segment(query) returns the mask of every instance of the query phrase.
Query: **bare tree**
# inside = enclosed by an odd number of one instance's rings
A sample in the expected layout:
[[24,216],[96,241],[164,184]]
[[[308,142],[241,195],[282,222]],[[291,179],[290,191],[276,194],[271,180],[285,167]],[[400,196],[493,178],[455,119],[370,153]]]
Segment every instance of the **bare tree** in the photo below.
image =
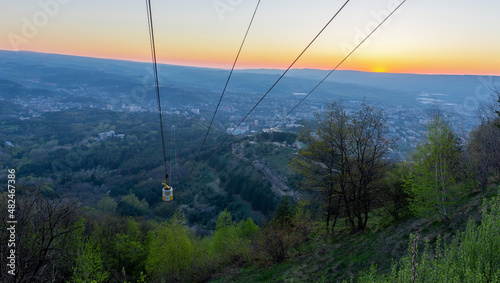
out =
[[381,109],[370,106],[363,102],[359,111],[349,113],[341,101],[327,104],[326,111],[316,114],[315,119],[318,124],[315,135],[309,130],[304,131],[301,135],[307,146],[292,163],[292,168],[305,177],[304,188],[312,193],[322,205],[326,220],[326,228],[329,232],[330,221],[333,221],[332,228],[333,230],[339,215],[344,214],[351,226],[353,231],[361,231],[366,228],[368,217],[373,205],[373,201],[377,196],[377,188],[376,183],[382,176],[386,166],[384,158],[393,142],[384,138],[388,130],[385,121],[385,117]]
[[[500,118],[500,85],[491,78],[488,82],[488,87],[490,94],[490,99],[485,101],[481,102],[476,112],[482,124],[492,122],[499,118]],[[496,121],[497,126],[500,124]]]
[[[11,278],[2,278],[2,282],[62,282],[71,275],[71,267],[74,261],[83,226],[78,220],[78,211],[76,204],[60,199],[49,199],[37,193],[28,197],[17,196],[16,218],[16,275]],[[7,233],[2,233],[1,266],[3,276],[10,276],[3,270],[6,266],[6,253],[10,249],[5,245]],[[1,230],[5,231],[7,217],[1,216]],[[7,203],[5,194],[1,196],[2,203]]]
[[470,133],[471,139],[467,151],[469,157],[475,165],[477,178],[482,188],[486,188],[488,184],[488,173],[499,173],[500,167],[500,128],[495,125],[494,121],[484,122]]
[[486,188],[488,184],[488,173],[499,173],[500,163],[500,85],[491,80],[490,85],[491,99],[481,104],[478,110],[478,113],[481,119],[481,124],[470,133],[471,140],[468,146],[467,155],[471,161],[475,166],[477,178],[482,188]]

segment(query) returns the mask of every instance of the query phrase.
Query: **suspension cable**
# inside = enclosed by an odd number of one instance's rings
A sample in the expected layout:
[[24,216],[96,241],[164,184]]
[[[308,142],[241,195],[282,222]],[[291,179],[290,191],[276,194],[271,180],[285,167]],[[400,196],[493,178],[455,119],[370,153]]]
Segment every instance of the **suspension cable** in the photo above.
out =
[[221,95],[215,110],[208,128],[198,152],[197,156],[191,170],[192,173],[199,159],[200,154],[203,147],[206,141],[208,135],[210,131],[216,115],[222,100],[233,72],[238,59],[246,39],[253,22],[261,0],[258,0],[258,2],[256,6],[245,34],[242,42],[240,46],[237,54],[227,79]]
[[208,158],[209,159],[222,145],[234,132],[247,118],[255,109],[269,93],[278,83],[293,66],[320,35],[330,24],[344,8],[350,0],[347,0],[341,7],[325,25],[298,56],[282,74],[278,79],[260,99],[244,117],[222,141],[211,153]]
[[314,88],[295,105],[275,126],[276,127],[283,122],[285,118],[289,116],[301,103],[325,81],[333,72],[337,70],[338,67],[342,64],[361,46],[379,27],[386,22],[388,18],[392,16],[406,1],[407,0],[403,0],[380,24],[375,27],[373,31],[366,36],[352,51],[331,70],[330,71]]
[[166,155],[165,146],[165,141],[163,127],[162,115],[160,95],[158,77],[157,62],[154,38],[153,22],[151,5],[150,0],[146,0],[147,13],[150,39],[150,43],[151,49],[154,76],[156,91],[156,95],[158,104],[158,108],[160,125],[160,129],[162,142],[163,158],[165,170],[165,174],[168,174],[167,167]]

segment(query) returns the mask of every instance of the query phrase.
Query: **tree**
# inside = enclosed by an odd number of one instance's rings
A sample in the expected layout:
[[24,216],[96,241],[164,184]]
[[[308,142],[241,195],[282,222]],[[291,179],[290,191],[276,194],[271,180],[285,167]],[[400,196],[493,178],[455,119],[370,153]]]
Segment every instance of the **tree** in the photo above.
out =
[[500,128],[496,127],[493,121],[485,121],[469,134],[471,138],[467,150],[469,156],[475,166],[476,177],[482,189],[487,188],[488,182],[488,174],[493,173],[500,173]]
[[409,177],[405,180],[405,188],[411,197],[410,202],[410,208],[416,215],[425,216],[435,213],[447,218],[453,205],[457,202],[460,195],[461,189],[459,182],[460,168],[458,139],[449,125],[437,113],[432,121],[427,127],[428,133],[425,141],[418,146],[412,158],[412,172]]
[[404,179],[408,174],[408,167],[407,163],[401,163],[394,165],[394,167],[387,171],[385,177],[381,180],[380,184],[383,191],[384,204],[384,208],[396,221],[399,220],[400,216],[406,212],[407,212],[409,195],[407,193],[404,188]]
[[251,248],[250,245],[250,239],[242,237],[242,234],[252,234],[257,227],[255,227],[253,221],[246,223],[246,231],[242,231],[243,225],[237,225],[233,222],[231,214],[225,210],[220,213],[216,221],[216,229],[212,238],[212,248],[220,266],[224,266],[236,263],[247,258]]
[[467,150],[468,157],[474,167],[472,171],[476,174],[476,178],[483,189],[487,187],[488,183],[488,175],[492,173],[499,173],[500,165],[500,86],[492,80],[488,87],[491,93],[491,99],[481,102],[478,108],[477,113],[482,123],[470,133],[470,141]]
[[103,266],[103,262],[101,258],[101,252],[98,243],[95,243],[92,238],[88,238],[81,249],[76,259],[76,265],[73,270],[72,282],[80,283],[89,282],[104,282],[108,278],[109,274],[105,271]]
[[291,203],[290,199],[286,195],[278,205],[273,218],[273,221],[281,224],[281,223],[289,225],[291,225],[294,219],[294,217],[296,213],[296,207]]
[[477,113],[483,124],[487,123],[491,123],[497,127],[500,127],[500,84],[496,83],[494,79],[487,82],[487,88],[489,89],[491,97],[490,100],[482,101],[477,109]]
[[[500,107],[500,91],[498,94],[498,99],[499,109]],[[500,117],[500,110],[495,110],[496,114],[497,113],[499,119]],[[497,123],[497,126],[500,127],[500,124]]]
[[135,221],[131,216],[126,221],[127,225],[127,229],[125,233],[117,233],[114,237],[114,244],[116,251],[114,254],[114,258],[118,261],[119,266],[123,268],[129,275],[139,276],[140,272],[144,270],[147,257],[147,247],[146,242],[140,230],[139,223]]
[[498,117],[497,116],[496,126],[500,128],[500,121],[497,120],[500,120],[500,87],[494,84],[493,92],[495,93],[498,98],[497,103],[498,101],[498,109],[495,110],[495,114],[496,113]]
[[[33,192],[27,197],[19,195],[16,201],[16,222],[15,227],[16,237],[15,246],[7,247],[9,233],[0,232],[0,238],[4,244],[0,253],[4,255],[8,254],[10,249],[15,248],[16,254],[16,275],[15,280],[10,282],[58,282],[59,278],[68,278],[71,274],[72,268],[78,249],[83,227],[83,220],[79,218],[80,212],[76,204],[60,199],[48,199],[38,192]],[[0,229],[5,232],[12,224],[6,223],[7,217],[7,210],[1,210]],[[0,281],[7,282],[3,277],[8,273],[4,270],[7,266],[7,256],[2,256],[0,260],[2,266],[1,270]],[[7,203],[7,195],[2,194],[0,199],[3,203]]]
[[307,129],[301,133],[300,139],[306,143],[307,147],[299,152],[299,156],[292,161],[292,168],[304,177],[303,187],[313,195],[320,203],[326,219],[326,229],[329,234],[330,221],[334,221],[331,227],[332,231],[339,215],[344,214],[351,225],[352,231],[360,231],[364,230],[377,193],[376,183],[382,176],[386,166],[384,157],[393,141],[383,138],[388,131],[385,121],[385,116],[380,108],[372,107],[363,102],[360,109],[355,112],[349,112],[340,100],[326,105],[326,111],[314,114],[317,125],[316,133],[312,133],[312,129]]
[[121,200],[116,209],[117,212],[124,215],[129,216],[140,216],[148,213],[148,211],[149,205],[145,199],[141,201],[135,196],[136,195],[132,193],[125,196],[123,196]]
[[274,261],[279,262],[283,261],[287,256],[290,249],[294,249],[300,253],[298,247],[308,240],[311,229],[310,215],[304,208],[304,203],[299,203],[299,205],[292,204],[288,197],[286,197],[280,202],[272,220],[267,223],[260,231],[258,241],[260,249],[269,255]]
[[97,207],[99,210],[110,213],[114,213],[118,205],[116,201],[112,198],[108,196],[105,196],[98,202]]
[[146,271],[155,283],[161,279],[166,279],[168,282],[173,281],[190,281],[189,274],[193,273],[191,268],[195,255],[195,248],[190,240],[186,229],[183,224],[184,218],[179,211],[174,216],[168,223],[164,223],[153,235],[148,258],[146,264]]

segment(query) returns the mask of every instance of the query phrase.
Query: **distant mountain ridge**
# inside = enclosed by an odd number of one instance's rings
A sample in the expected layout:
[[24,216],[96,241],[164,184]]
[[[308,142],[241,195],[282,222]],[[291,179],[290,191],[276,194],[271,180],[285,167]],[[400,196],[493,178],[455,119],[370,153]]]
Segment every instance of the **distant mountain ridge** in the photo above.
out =
[[[445,94],[447,103],[463,104],[470,98],[484,99],[477,91],[487,86],[487,81],[493,79],[499,81],[500,77],[487,78],[483,76],[465,75],[433,75],[378,73],[338,70],[307,99],[330,100],[337,97],[356,100],[365,98],[374,101],[380,99],[386,103],[410,105],[418,104],[418,95]],[[0,50],[0,79],[10,80],[21,84],[28,79],[37,79],[45,83],[81,83],[105,85],[125,85],[128,89],[132,85],[153,84],[150,63],[95,58],[21,51],[10,51]],[[160,84],[180,88],[199,89],[210,92],[220,93],[227,78],[228,70],[159,64]],[[228,88],[228,92],[264,93],[276,80],[284,70],[274,69],[244,69],[235,71]],[[324,70],[308,69],[291,69],[273,91],[279,95],[289,95],[295,93],[307,93],[329,72]]]

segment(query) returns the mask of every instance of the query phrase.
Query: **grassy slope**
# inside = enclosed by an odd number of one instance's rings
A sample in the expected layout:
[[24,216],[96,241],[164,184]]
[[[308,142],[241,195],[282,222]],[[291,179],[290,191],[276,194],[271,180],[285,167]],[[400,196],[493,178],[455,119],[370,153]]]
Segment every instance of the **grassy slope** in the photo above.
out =
[[369,222],[369,226],[363,234],[351,235],[347,226],[340,220],[335,236],[326,239],[322,230],[317,231],[311,240],[296,251],[291,252],[290,258],[281,264],[263,263],[234,271],[215,280],[215,282],[329,282],[337,282],[347,279],[363,270],[367,270],[372,264],[377,264],[379,272],[384,273],[390,271],[391,265],[406,253],[410,235],[418,233],[420,237],[419,247],[423,248],[425,239],[433,244],[440,234],[447,242],[459,231],[464,231],[468,219],[480,220],[480,209],[483,198],[490,198],[500,191],[498,183],[485,192],[472,193],[466,203],[458,209],[453,218],[446,221],[442,221],[435,218],[420,219],[409,217],[394,224],[383,212],[378,216],[372,216]]

